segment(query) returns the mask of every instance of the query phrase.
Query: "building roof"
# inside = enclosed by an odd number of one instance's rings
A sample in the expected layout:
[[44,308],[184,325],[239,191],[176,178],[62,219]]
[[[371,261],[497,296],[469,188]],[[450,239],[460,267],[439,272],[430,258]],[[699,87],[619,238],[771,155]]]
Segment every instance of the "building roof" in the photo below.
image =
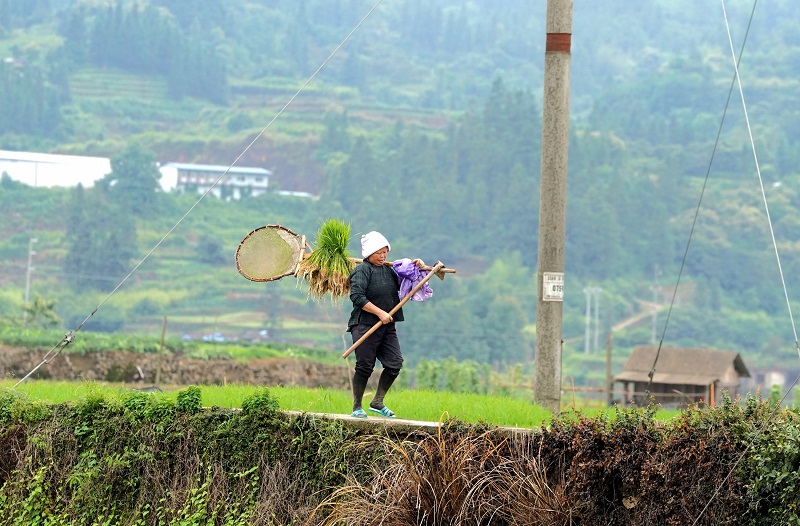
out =
[[[732,366],[740,377],[750,377],[750,374],[738,352],[710,349],[675,348],[661,348],[652,383],[661,384],[707,385],[714,381],[722,379]],[[656,356],[657,348],[653,347],[640,346],[635,348],[625,364],[622,372],[615,376],[614,381],[620,381],[649,382],[649,374]]]
[[223,173],[226,171],[231,174],[269,175],[272,175],[272,172],[263,168],[253,167],[245,167],[201,164],[181,163],[167,163],[161,166],[168,167],[172,167],[180,170],[202,172],[207,172],[219,174]]
[[47,163],[48,164],[79,164],[96,163],[109,166],[110,162],[108,158],[72,155],[53,154],[32,152],[22,152],[16,151],[0,150],[0,161]]
[[6,172],[12,179],[31,186],[40,187],[72,187],[80,184],[89,187],[112,171],[109,158],[94,157],[0,150],[0,173]]

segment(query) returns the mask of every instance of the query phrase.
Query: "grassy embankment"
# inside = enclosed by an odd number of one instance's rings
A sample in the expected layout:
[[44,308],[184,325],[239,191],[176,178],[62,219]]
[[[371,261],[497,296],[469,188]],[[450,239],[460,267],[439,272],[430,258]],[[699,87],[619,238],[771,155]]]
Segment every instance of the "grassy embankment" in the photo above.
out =
[[[204,409],[202,388],[188,387],[169,400],[165,395],[91,390],[67,404],[51,405],[17,392],[0,388],[0,421],[5,481],[0,492],[0,514],[13,524],[183,524],[387,524],[399,516],[404,524],[418,524],[420,516],[442,518],[439,522],[451,524],[484,524],[488,517],[509,517],[508,524],[683,524],[797,524],[796,501],[797,413],[751,397],[742,402],[724,398],[716,409],[692,408],[665,422],[656,417],[653,408],[616,411],[593,418],[555,418],[538,433],[511,433],[449,420],[434,433],[376,426],[351,426],[342,421],[281,413],[282,404],[269,389],[257,389],[241,401],[241,411],[216,406]],[[435,394],[423,394],[430,405]]]
[[[502,396],[401,389],[395,389],[387,401],[394,411],[401,417],[405,419],[435,422],[444,416],[473,424],[482,423],[506,427],[533,428],[545,425],[551,421],[551,414],[546,410],[524,399]],[[118,384],[84,382],[42,381],[29,381],[16,388],[31,399],[53,404],[68,403],[99,395],[111,399],[130,395],[130,390]],[[348,414],[352,401],[349,392],[340,390],[291,387],[270,387],[270,392],[278,402],[282,410],[330,414]],[[236,408],[241,407],[243,401],[262,387],[252,385],[229,385],[225,386],[201,386],[202,406]],[[562,408],[567,414],[578,413],[589,416],[596,416],[606,411],[598,408],[578,408],[577,412],[567,405]],[[180,388],[176,387],[151,395],[174,400]],[[659,418],[666,419],[674,417],[678,411],[659,411]],[[15,382],[6,380],[0,382],[1,388],[10,388]],[[609,415],[614,416],[615,409],[607,410]],[[370,392],[365,399],[369,400]]]

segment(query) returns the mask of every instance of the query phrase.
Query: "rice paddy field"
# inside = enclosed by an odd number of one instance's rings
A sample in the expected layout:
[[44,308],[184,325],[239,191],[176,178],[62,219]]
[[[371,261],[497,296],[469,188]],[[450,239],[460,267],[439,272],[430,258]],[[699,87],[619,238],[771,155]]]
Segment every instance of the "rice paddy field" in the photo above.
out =
[[[454,418],[470,424],[481,423],[504,427],[537,428],[548,424],[553,416],[548,411],[524,399],[500,396],[420,390],[397,389],[391,391],[386,400],[387,404],[400,418],[421,421],[436,422],[443,418]],[[89,398],[100,398],[122,401],[133,393],[133,389],[120,384],[100,382],[78,382],[34,380],[19,385],[16,390],[25,394],[32,400],[38,400],[50,404],[68,403]],[[292,387],[269,387],[270,394],[277,399],[282,410],[316,413],[349,415],[353,403],[349,391],[331,389]],[[201,386],[202,405],[235,408],[241,407],[242,401],[264,386],[230,384],[225,386]],[[613,418],[615,409],[561,407],[566,414],[592,416],[608,411]],[[174,399],[184,386],[165,386],[162,392],[151,393],[152,396]],[[665,419],[675,416],[678,411],[659,411],[658,416]],[[0,384],[0,389],[12,389],[15,381],[3,380]],[[365,395],[365,405],[370,400],[371,394],[369,390]]]

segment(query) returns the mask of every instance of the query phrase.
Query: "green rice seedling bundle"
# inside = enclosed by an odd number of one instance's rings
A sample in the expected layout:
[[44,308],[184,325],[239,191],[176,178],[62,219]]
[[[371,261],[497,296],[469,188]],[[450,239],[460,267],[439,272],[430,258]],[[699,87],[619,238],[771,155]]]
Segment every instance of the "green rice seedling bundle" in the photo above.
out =
[[322,224],[316,236],[315,243],[316,247],[309,256],[299,264],[296,276],[307,281],[309,285],[309,296],[320,299],[330,294],[333,299],[339,299],[349,295],[349,275],[354,266],[354,262],[350,259],[347,252],[351,231],[350,225],[335,219],[330,219]]

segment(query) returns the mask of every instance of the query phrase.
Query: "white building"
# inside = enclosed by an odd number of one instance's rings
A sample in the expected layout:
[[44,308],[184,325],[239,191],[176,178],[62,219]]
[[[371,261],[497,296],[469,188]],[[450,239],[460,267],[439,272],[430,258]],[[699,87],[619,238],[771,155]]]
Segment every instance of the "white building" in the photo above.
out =
[[203,195],[213,186],[210,193],[219,198],[237,200],[247,196],[257,196],[268,192],[269,177],[273,172],[262,168],[180,163],[168,163],[160,166],[163,186],[171,185],[173,181],[175,189],[185,192],[196,192]]
[[[74,187],[80,184],[88,188],[111,172],[111,163],[109,158],[8,151],[0,150],[0,174],[7,173],[12,180],[34,187]],[[227,199],[239,199],[245,196],[257,196],[267,192],[271,171],[261,168],[179,163],[168,163],[158,166],[161,173],[160,185],[164,191],[178,190],[183,192],[190,191],[204,194],[220,176],[224,175],[210,193],[217,197]]]
[[81,184],[85,187],[92,187],[95,182],[111,172],[111,164],[108,158],[7,151],[0,150],[0,174],[5,172],[14,180],[35,187],[73,187]]

